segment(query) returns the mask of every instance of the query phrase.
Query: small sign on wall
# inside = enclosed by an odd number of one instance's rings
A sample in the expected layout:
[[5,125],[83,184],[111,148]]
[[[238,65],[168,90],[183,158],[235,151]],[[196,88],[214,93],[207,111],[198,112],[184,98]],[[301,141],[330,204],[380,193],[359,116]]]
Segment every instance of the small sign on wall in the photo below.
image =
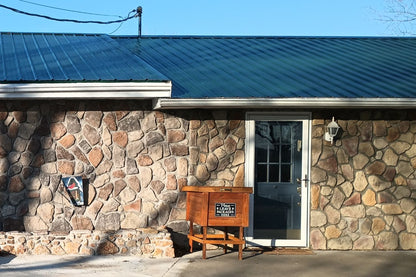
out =
[[84,194],[82,177],[80,176],[73,176],[69,177],[63,177],[62,179],[65,187],[68,193],[73,204],[77,206],[81,206],[84,205]]
[[215,216],[218,217],[235,217],[236,215],[236,204],[234,203],[215,203]]

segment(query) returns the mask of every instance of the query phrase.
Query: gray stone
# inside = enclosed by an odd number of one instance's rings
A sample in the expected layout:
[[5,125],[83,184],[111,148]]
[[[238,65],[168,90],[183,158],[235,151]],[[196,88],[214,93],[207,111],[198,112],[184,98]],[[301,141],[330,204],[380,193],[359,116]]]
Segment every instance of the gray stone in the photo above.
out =
[[108,213],[106,214],[102,213],[98,215],[96,223],[96,228],[97,230],[106,231],[116,231],[120,229],[120,214],[118,213]]
[[398,155],[395,154],[393,150],[389,148],[389,149],[386,150],[383,156],[383,160],[386,164],[388,166],[396,166],[398,159]]
[[390,187],[391,187],[391,183],[389,182],[384,181],[377,176],[376,176],[373,175],[368,177],[368,181],[369,183],[376,192],[379,192],[384,190]]
[[328,249],[333,250],[348,250],[352,249],[352,240],[349,236],[345,236],[340,238],[332,239],[328,240]]
[[409,162],[401,161],[400,161],[397,166],[397,172],[406,177],[408,177],[412,174],[414,173],[414,169]]
[[123,168],[125,165],[125,153],[124,149],[116,145],[115,145],[113,150],[113,154],[114,160],[113,158],[114,164],[114,166],[117,168]]
[[75,134],[81,131],[81,125],[77,116],[69,114],[67,114],[66,119],[66,125],[67,129],[70,134]]
[[165,119],[165,125],[166,129],[177,129],[181,127],[181,123],[180,122],[177,118],[173,117]]
[[360,153],[353,157],[353,165],[354,169],[359,170],[363,169],[367,164],[369,162],[369,158],[366,156]]
[[136,161],[133,159],[129,159],[128,157],[126,165],[126,171],[127,175],[130,175],[139,173],[139,171],[137,167]]
[[121,228],[126,229],[132,229],[143,228],[147,227],[147,216],[142,214],[140,214],[133,212],[127,212],[126,214],[125,212],[125,217],[121,222]]
[[101,120],[103,116],[103,113],[100,111],[86,111],[84,117],[85,121],[94,127],[97,128],[101,125]]
[[416,203],[415,199],[411,198],[404,198],[406,199],[402,199],[400,202],[401,209],[406,213],[409,214],[416,208]]
[[129,143],[126,148],[127,154],[128,157],[132,158],[136,158],[138,154],[142,152],[145,147],[143,142],[141,141],[133,141]]
[[96,129],[87,124],[87,125],[84,126],[83,130],[83,134],[86,139],[90,145],[91,146],[93,146],[99,143],[101,139],[100,135],[99,134]]
[[337,209],[339,209],[342,205],[345,199],[345,196],[339,188],[335,188],[334,191],[334,193],[332,197],[330,202],[333,207]]
[[18,132],[18,136],[24,139],[29,140],[32,135],[36,128],[37,127],[33,124],[23,123],[20,127]]
[[165,141],[163,135],[158,132],[154,132],[156,131],[148,133],[145,137],[145,141],[147,146],[153,145],[159,142]]

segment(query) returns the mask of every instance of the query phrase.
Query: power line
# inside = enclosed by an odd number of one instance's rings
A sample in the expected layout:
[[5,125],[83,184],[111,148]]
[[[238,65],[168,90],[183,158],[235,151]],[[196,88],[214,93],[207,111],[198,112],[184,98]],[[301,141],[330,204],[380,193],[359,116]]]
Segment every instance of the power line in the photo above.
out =
[[18,1],[35,5],[52,9],[60,10],[70,12],[82,14],[92,15],[99,16],[113,17],[117,17],[121,18],[121,16],[117,15],[112,15],[96,13],[86,12],[74,10],[62,8],[46,5],[29,1],[25,0],[18,0]]
[[[137,16],[137,11],[136,9],[131,11],[126,18],[110,21],[96,21],[92,20],[82,21],[83,20],[66,19],[56,18],[44,15],[36,14],[23,11],[10,7],[0,4],[0,8],[4,8],[12,11],[18,13],[30,16],[45,18],[45,19],[63,22],[84,23],[104,24],[108,24],[119,23],[124,22],[133,18]],[[131,16],[130,14],[132,13],[135,12],[135,14]]]

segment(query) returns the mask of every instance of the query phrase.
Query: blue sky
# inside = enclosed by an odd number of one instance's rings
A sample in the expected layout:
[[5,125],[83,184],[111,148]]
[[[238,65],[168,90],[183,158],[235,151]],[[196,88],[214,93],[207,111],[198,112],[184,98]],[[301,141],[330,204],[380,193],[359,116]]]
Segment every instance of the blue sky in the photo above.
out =
[[[143,7],[142,35],[262,35],[285,36],[381,36],[394,35],[387,27],[386,23],[379,20],[380,15],[385,12],[385,0],[259,0],[255,1],[237,0],[173,0],[123,0],[117,1],[95,0],[26,0],[35,3],[67,9],[101,14],[125,16],[139,5]],[[136,35],[138,31],[138,19],[133,19],[121,25],[117,24],[107,25],[63,23],[23,15],[4,9],[0,7],[0,31],[27,32],[101,33],[112,33],[116,35]],[[52,17],[82,20],[95,20],[106,21],[119,19],[114,16],[96,16],[67,12],[31,4],[22,0],[2,0],[0,4],[8,6],[29,12],[47,15]]]

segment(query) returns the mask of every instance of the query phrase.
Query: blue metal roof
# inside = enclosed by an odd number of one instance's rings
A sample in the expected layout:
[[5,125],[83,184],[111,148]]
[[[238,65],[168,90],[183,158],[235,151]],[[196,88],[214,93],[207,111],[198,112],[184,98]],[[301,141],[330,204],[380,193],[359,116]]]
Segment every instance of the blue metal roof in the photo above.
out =
[[157,70],[172,80],[172,98],[213,98],[217,97],[260,98],[279,98],[298,97],[385,98],[389,97],[412,98],[416,97],[416,38],[382,38],[304,37],[143,37],[139,39],[126,37],[114,37],[120,44],[125,46]]
[[76,81],[160,81],[168,79],[137,56],[133,54],[106,35],[62,34],[18,33],[0,33],[0,82],[4,83],[19,82],[53,82]]

